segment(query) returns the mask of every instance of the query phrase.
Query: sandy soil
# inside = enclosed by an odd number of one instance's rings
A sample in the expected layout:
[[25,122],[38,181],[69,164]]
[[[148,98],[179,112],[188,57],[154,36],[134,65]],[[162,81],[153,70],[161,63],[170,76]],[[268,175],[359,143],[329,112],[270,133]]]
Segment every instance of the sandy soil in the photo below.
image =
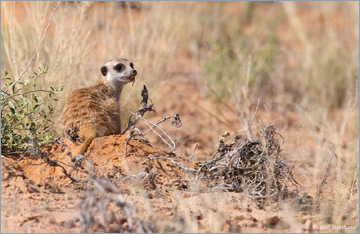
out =
[[[286,203],[260,206],[245,193],[225,192],[212,192],[190,188],[188,182],[194,179],[188,176],[183,169],[170,161],[151,158],[170,150],[155,134],[149,136],[151,144],[141,139],[131,139],[127,145],[127,153],[124,159],[124,150],[129,134],[115,135],[96,138],[89,147],[85,156],[94,166],[94,175],[99,178],[105,178],[117,185],[125,199],[135,203],[138,216],[150,223],[156,224],[156,231],[190,231],[207,232],[211,231],[232,232],[286,232],[291,231],[302,232],[310,229],[310,214],[293,213],[293,216],[288,216],[284,210],[295,210]],[[72,182],[70,178],[64,174],[63,169],[69,173],[73,164],[68,154],[69,150],[60,144],[44,149],[42,157],[27,158],[12,166],[4,168],[15,161],[8,158],[2,158],[2,232],[78,232],[82,226],[79,220],[80,207],[86,194],[87,181],[91,166],[83,161],[83,169],[76,170],[70,176],[78,182]],[[196,84],[182,81],[176,84],[177,92],[171,92],[176,83],[168,85],[168,97],[174,100],[182,100],[172,104],[168,102],[157,107],[157,115],[149,114],[149,120],[155,122],[171,110],[181,113],[182,127],[178,129],[165,122],[162,128],[174,138],[177,145],[176,154],[171,154],[171,158],[179,157],[175,160],[185,167],[197,169],[198,162],[207,159],[213,153],[223,129],[229,129],[227,125],[232,122],[234,126],[241,125],[233,114],[227,113],[228,124],[222,123],[211,117],[213,109],[210,101],[203,98],[196,91]],[[195,143],[199,143],[191,163],[190,159]],[[77,146],[68,140],[64,141],[72,150]],[[201,119],[196,126],[192,125],[194,118]],[[155,176],[142,177],[143,171]],[[53,163],[46,163],[49,159]],[[189,226],[184,228],[184,223]],[[145,129],[144,125],[139,127]]]
[[[110,189],[93,197],[90,192],[96,187],[88,175],[91,171],[95,179],[104,179],[117,187],[124,199],[136,207],[136,220],[153,231],[164,232],[314,232],[313,226],[324,224],[324,217],[316,213],[316,204],[310,204],[313,209],[301,209],[301,199],[294,204],[288,201],[279,201],[260,205],[244,192],[209,191],[203,188],[201,183],[190,184],[194,179],[183,168],[198,169],[199,162],[209,159],[216,150],[219,142],[219,138],[225,131],[246,131],[249,119],[244,119],[229,108],[220,109],[202,92],[206,85],[196,78],[198,74],[193,74],[183,68],[191,67],[191,60],[186,56],[178,55],[178,67],[173,68],[171,81],[167,81],[161,92],[163,99],[154,103],[157,113],[146,113],[144,117],[153,122],[175,113],[180,113],[182,124],[181,128],[173,128],[169,120],[160,125],[177,145],[173,154],[166,154],[170,149],[154,132],[146,136],[147,141],[141,138],[128,140],[129,134],[107,136],[95,139],[87,150],[85,156],[88,161],[82,161],[82,166],[68,175],[74,164],[67,148],[59,144],[43,149],[42,154],[25,158],[18,163],[10,157],[1,158],[1,232],[63,232],[70,233],[83,231],[85,225],[80,216],[87,212],[95,217],[93,231],[105,231],[100,224],[102,211],[82,208],[92,199],[101,199],[101,194],[117,194]],[[302,185],[311,185],[306,174],[315,168],[314,162],[296,158],[301,154],[310,159],[318,146],[310,133],[301,132],[301,123],[303,116],[291,111],[279,113],[260,107],[255,118],[264,124],[273,123],[283,130],[296,146],[289,146],[287,137],[281,146],[283,149],[282,160],[292,167],[295,180]],[[290,47],[299,42],[285,23],[279,27],[282,42]],[[300,198],[310,196],[310,201],[315,196],[317,186],[299,187],[291,188]],[[129,221],[123,211],[112,203],[107,205],[105,210],[111,210],[117,216],[122,218],[120,223],[125,227],[129,227]],[[358,222],[358,216],[344,217],[344,224],[352,225]],[[305,7],[300,18],[311,21],[310,17],[319,17],[313,12],[305,13]],[[72,150],[77,146],[65,139],[65,143]],[[143,132],[149,129],[142,123],[137,126]],[[253,135],[258,137],[259,126],[255,124]],[[167,159],[155,159],[160,155],[166,155]],[[287,61],[287,66],[297,66],[291,61]],[[229,15],[233,9],[235,15],[239,12],[230,6]],[[354,199],[354,212],[358,205]],[[252,32],[250,27],[243,32]],[[346,232],[357,232],[352,229]],[[291,154],[296,150],[297,155]],[[127,148],[125,157],[125,143]],[[345,132],[344,139],[348,137]]]
[[[167,160],[146,160],[164,151],[155,148],[142,140],[132,140],[128,142],[126,159],[124,156],[124,146],[128,136],[113,135],[95,139],[85,154],[95,167],[95,175],[102,178],[107,178],[119,187],[125,198],[135,203],[138,216],[150,221],[159,220],[166,221],[170,223],[177,219],[180,214],[187,219],[188,224],[195,226],[194,222],[200,227],[199,232],[205,232],[213,230],[229,232],[270,232],[289,231],[290,226],[277,207],[269,208],[274,212],[269,212],[259,207],[243,193],[205,192],[198,192],[187,189],[187,184],[181,181],[186,178],[183,170]],[[18,165],[5,168],[5,166],[15,161],[7,158],[2,160],[2,232],[78,232],[80,227],[78,207],[81,203],[84,195],[85,183],[87,176],[83,171],[74,171],[71,176],[79,182],[73,183],[63,172],[61,167],[44,163],[44,159],[27,159],[20,161]],[[59,163],[69,173],[71,161],[66,148],[60,145],[49,148],[46,158]],[[155,172],[155,177],[141,184],[136,177],[141,172],[149,170]],[[304,217],[302,223],[298,223],[297,231],[304,231],[309,224]],[[196,168],[195,164],[183,159],[177,159],[178,162],[186,166]],[[175,231],[182,227],[168,225],[169,230]],[[90,166],[84,163],[84,168],[90,171]],[[70,146],[72,142],[67,142]]]

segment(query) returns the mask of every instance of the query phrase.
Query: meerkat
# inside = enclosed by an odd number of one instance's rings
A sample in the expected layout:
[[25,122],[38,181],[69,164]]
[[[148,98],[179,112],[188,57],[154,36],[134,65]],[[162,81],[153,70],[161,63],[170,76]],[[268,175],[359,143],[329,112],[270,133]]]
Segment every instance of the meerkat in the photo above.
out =
[[135,81],[135,77],[137,73],[132,62],[126,59],[113,59],[102,66],[100,70],[104,78],[94,85],[86,88],[83,88],[73,91],[65,106],[62,117],[60,121],[58,131],[62,137],[68,137],[80,145],[74,155],[84,154],[94,138],[121,133],[120,108],[120,99],[123,88],[127,83]]

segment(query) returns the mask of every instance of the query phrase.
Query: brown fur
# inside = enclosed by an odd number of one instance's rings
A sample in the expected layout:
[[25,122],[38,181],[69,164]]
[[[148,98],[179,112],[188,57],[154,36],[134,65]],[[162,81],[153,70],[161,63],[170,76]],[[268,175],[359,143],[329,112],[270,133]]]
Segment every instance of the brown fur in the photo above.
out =
[[113,87],[106,81],[99,81],[98,83],[92,86],[73,91],[65,106],[62,117],[58,126],[58,130],[62,137],[68,137],[68,130],[75,132],[75,135],[79,136],[83,141],[80,145],[73,154],[74,155],[83,154],[87,149],[94,138],[108,135],[121,134],[120,108],[120,97],[123,86],[119,87]]

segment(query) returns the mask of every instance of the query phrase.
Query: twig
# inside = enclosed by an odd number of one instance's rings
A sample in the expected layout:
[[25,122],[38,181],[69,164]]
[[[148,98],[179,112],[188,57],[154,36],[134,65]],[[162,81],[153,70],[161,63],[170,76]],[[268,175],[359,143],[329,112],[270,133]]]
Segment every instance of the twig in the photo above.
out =
[[67,152],[67,154],[70,158],[73,163],[73,165],[71,166],[66,164],[62,162],[59,162],[71,167],[71,169],[68,174],[71,176],[72,172],[78,169],[76,168],[79,167],[85,170],[85,173],[89,174],[87,170],[84,169],[81,165],[82,161],[85,160],[85,162],[89,165],[92,172],[94,172],[95,168],[94,164],[86,157],[85,157],[82,155],[78,155],[74,157],[72,157],[72,153],[70,148],[62,141],[56,138],[55,137],[54,142],[61,145],[66,148]]
[[[135,115],[140,119],[144,121],[151,129],[152,127],[152,131],[156,133],[170,148],[172,150],[168,153],[172,153],[176,149],[176,145],[175,143],[169,135],[158,125],[157,125],[137,114],[132,112],[129,113],[133,113],[131,114]],[[152,126],[157,126],[157,127],[163,134],[167,136],[167,138],[171,141],[172,145],[165,140]]]
[[148,174],[148,173],[144,171],[140,171],[139,173],[126,176],[123,178],[119,180],[122,181],[126,181],[134,179],[139,180],[141,179],[142,181]]
[[195,169],[187,167],[182,163],[175,161],[175,159],[166,157],[152,156],[154,157],[149,157],[141,163],[144,164],[148,161],[152,160],[157,159],[167,160],[171,162],[182,169],[186,172],[195,173],[196,171]]
[[22,93],[18,94],[14,94],[10,96],[6,96],[5,98],[11,98],[15,96],[24,95],[29,93],[38,92],[47,92],[52,94],[56,94],[54,92],[47,90],[40,89],[36,90],[32,90]]
[[149,130],[144,133],[144,136],[148,134],[148,133],[154,129],[161,123],[171,118],[171,116],[167,116],[162,119],[158,121],[153,125],[155,126],[152,126]]
[[265,195],[257,195],[257,196],[255,195],[247,194],[248,197],[256,199],[262,199],[271,198],[279,194],[279,192],[275,192],[275,193],[269,195],[263,196]]
[[[134,129],[132,130],[130,135],[125,143],[124,152],[124,158],[126,158],[127,150],[127,146],[130,140],[135,137],[138,136],[143,136],[143,135],[140,130],[136,128],[137,129]],[[139,132],[139,134],[133,134],[133,133],[135,130]]]
[[[149,225],[140,219],[137,215],[136,207],[134,203],[125,199],[119,189],[111,181],[103,179],[96,179],[89,175],[89,187],[83,197],[80,207],[79,222],[80,220],[80,232],[94,232],[94,228],[97,226],[97,231],[108,233],[109,232],[121,233],[128,232],[138,232],[143,233],[148,232],[152,232]],[[124,224],[124,219],[127,224]],[[117,225],[110,225],[115,223]]]
[[50,23],[53,17],[61,2],[59,0],[58,3],[56,7],[54,9],[52,13],[49,18],[48,23],[45,29],[42,37],[34,54],[29,63],[25,69],[13,84],[9,87],[8,92],[10,92],[15,84],[20,80],[29,68],[33,62],[33,61],[37,54],[45,38],[45,36],[47,32],[50,25]]
[[93,171],[94,173],[95,168],[93,164],[88,158],[83,156],[84,155],[78,155],[74,157],[72,161],[73,163],[73,167],[72,165],[71,169],[68,174],[71,176],[71,175],[73,172],[73,171],[77,170],[78,167],[85,170],[85,173],[88,174],[89,174],[88,170],[84,169],[81,165],[84,160],[90,167],[92,173]]
[[54,138],[54,142],[63,146],[67,149],[67,154],[70,158],[72,162],[73,159],[71,149],[62,141],[57,138]]
[[190,162],[192,162],[194,155],[195,152],[197,148],[198,144],[197,142],[193,150],[192,154],[190,158]]
[[[7,167],[8,167],[13,165],[17,163],[22,160],[25,156],[24,153],[21,157],[14,162],[9,164],[9,165],[4,166]],[[1,155],[1,157],[5,157],[3,156]]]
[[149,105],[140,108],[136,110],[133,114],[133,112],[128,111],[132,114],[129,117],[128,124],[127,128],[120,134],[123,135],[132,127],[136,124],[139,119],[140,118],[137,118],[133,121],[131,121],[131,118],[135,115],[134,113],[139,113],[140,116],[142,116],[148,111],[152,111],[156,112],[156,111],[153,106],[153,104],[149,104]]
[[[135,111],[136,114],[137,112],[140,116],[144,116],[144,114],[148,111],[152,111],[156,113],[156,111],[153,105],[154,104],[151,104],[147,105],[148,100],[149,98],[148,91],[145,85],[144,84],[141,94],[142,98],[143,98],[140,104],[140,108]],[[129,116],[128,125],[125,130],[121,133],[123,135],[132,127],[136,124],[139,119],[140,118],[135,118],[134,122],[133,120],[132,122],[131,119],[134,115],[135,114],[132,114]]]
[[176,112],[173,116],[173,118],[171,122],[172,126],[179,128],[182,126],[181,120],[179,114],[177,113]]
[[9,93],[3,90],[0,91],[6,94],[4,95],[9,95]]
[[238,146],[244,141],[247,134],[251,126],[257,112],[259,106],[260,100],[259,98],[257,104],[257,105],[254,113],[249,124],[247,129],[245,133],[241,139],[237,144],[235,148],[235,150],[238,150]]
[[71,177],[72,176],[68,174],[65,168],[56,161],[48,159],[47,157],[46,160],[44,163],[48,164],[50,166],[59,167],[61,168],[63,173],[73,182],[77,182],[77,180]]
[[[6,97],[5,95],[9,95],[10,94],[4,91],[2,89],[1,92],[5,93],[4,98],[6,98],[4,99],[10,98],[19,105],[19,101],[16,99],[12,97]],[[4,109],[4,107],[7,107],[9,105],[3,105],[3,103],[1,103],[1,113],[3,113]]]
[[197,182],[198,179],[201,171],[207,166],[221,159],[220,157],[218,158],[214,158],[214,159],[212,158],[208,161],[204,162],[206,163],[201,164],[200,168],[197,171],[194,181],[194,183]]

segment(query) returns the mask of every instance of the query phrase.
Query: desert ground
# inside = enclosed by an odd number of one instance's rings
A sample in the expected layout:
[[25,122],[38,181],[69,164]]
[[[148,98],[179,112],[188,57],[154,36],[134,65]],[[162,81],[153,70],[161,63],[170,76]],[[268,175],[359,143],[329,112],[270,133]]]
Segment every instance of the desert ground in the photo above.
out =
[[[254,232],[259,233],[286,232],[359,232],[359,12],[359,2],[32,2],[1,2],[1,200],[1,232],[50,232],[61,233],[84,232]],[[123,131],[133,122],[125,133],[95,138],[84,155],[72,155],[78,145],[67,138],[61,138],[55,130],[67,99],[74,90],[92,85],[101,78],[100,67],[111,58],[130,58],[138,72],[134,83],[125,86],[121,99],[121,123]],[[148,91],[148,97],[141,96],[145,85]]]

